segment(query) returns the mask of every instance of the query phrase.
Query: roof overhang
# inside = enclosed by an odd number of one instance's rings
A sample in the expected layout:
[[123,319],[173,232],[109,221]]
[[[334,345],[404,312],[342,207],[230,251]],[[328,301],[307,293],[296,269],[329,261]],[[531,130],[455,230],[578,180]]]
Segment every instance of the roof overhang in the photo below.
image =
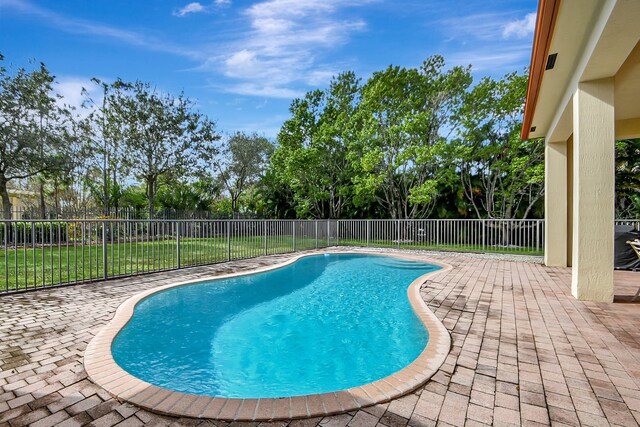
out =
[[[615,88],[616,120],[622,122],[619,130],[640,128],[640,73],[640,0],[540,0],[530,70],[530,76],[521,135],[522,139],[538,138],[543,137],[555,141],[566,141],[572,132],[572,98],[580,82],[615,77]],[[555,66],[545,71],[549,54],[557,54]]]

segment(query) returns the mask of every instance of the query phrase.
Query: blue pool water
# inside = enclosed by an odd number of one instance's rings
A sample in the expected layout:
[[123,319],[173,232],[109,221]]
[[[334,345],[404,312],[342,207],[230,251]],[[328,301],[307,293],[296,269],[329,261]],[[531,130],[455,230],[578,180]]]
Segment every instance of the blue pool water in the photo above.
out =
[[434,265],[383,256],[352,254],[331,254],[306,257],[286,267],[262,273],[177,287],[151,295],[136,306],[133,317],[113,341],[112,350],[115,361],[125,370],[144,381],[176,391],[215,396],[245,398],[294,396],[335,391],[369,383],[398,371],[415,360],[427,344],[428,333],[411,308],[406,289],[417,277],[440,268]]

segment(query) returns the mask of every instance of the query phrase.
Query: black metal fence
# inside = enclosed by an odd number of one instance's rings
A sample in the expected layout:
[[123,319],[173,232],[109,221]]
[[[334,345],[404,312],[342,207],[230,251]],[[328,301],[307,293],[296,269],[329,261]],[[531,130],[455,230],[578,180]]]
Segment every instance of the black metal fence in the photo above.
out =
[[0,220],[0,293],[8,293],[68,284],[87,282],[255,257],[263,255],[287,253],[329,246],[338,240],[329,233],[336,228],[326,221],[262,220],[123,220],[102,219],[98,220]]
[[[545,220],[295,220],[145,219],[26,220],[0,220],[0,294],[114,278],[275,254],[279,254],[332,246],[351,246],[505,253],[531,255],[543,255]],[[616,220],[616,225],[631,225],[640,230],[640,220]]]

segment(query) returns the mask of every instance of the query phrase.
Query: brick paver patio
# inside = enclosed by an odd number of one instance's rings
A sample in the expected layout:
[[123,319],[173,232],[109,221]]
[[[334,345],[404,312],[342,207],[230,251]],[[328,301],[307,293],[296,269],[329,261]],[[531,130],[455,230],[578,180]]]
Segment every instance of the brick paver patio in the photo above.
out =
[[[391,427],[445,425],[549,425],[633,426],[640,424],[640,304],[585,303],[577,301],[570,296],[570,269],[544,267],[540,264],[500,260],[495,258],[449,254],[429,254],[433,258],[451,264],[455,269],[432,276],[421,291],[425,301],[452,334],[452,350],[443,366],[422,389],[392,402],[337,416],[273,423],[279,426],[311,426],[319,424],[328,427],[385,425]],[[115,400],[88,380],[82,364],[83,351],[93,336],[113,315],[117,307],[132,294],[173,281],[240,270],[282,261],[286,256],[271,256],[257,259],[113,281],[0,297],[0,426],[67,426],[88,424],[97,426],[174,425],[228,426],[223,422],[163,417]],[[633,286],[634,276],[624,276],[625,287]],[[259,423],[241,423],[255,427]]]

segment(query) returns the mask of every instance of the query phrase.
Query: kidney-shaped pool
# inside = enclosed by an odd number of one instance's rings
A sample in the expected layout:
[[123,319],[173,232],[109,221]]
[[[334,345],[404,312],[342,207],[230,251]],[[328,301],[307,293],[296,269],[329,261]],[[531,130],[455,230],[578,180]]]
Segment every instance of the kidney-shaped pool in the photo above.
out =
[[257,398],[308,395],[346,389],[373,382],[399,371],[417,358],[427,345],[429,334],[409,303],[406,287],[417,278],[441,268],[436,265],[393,257],[356,254],[327,254],[305,257],[285,267],[261,273],[174,287],[151,295],[137,304],[133,316],[112,342],[112,355],[117,364],[132,375],[147,382],[170,390],[201,395],[241,398]]
[[427,276],[450,270],[450,266],[431,262],[419,255],[404,254],[332,253],[316,255],[297,255],[280,265],[194,282],[175,283],[147,290],[133,296],[120,305],[113,319],[92,339],[84,353],[84,367],[90,379],[117,398],[155,412],[177,416],[245,421],[303,418],[332,415],[391,400],[414,390],[425,383],[443,363],[450,349],[451,341],[447,329],[428,308],[419,292]]

